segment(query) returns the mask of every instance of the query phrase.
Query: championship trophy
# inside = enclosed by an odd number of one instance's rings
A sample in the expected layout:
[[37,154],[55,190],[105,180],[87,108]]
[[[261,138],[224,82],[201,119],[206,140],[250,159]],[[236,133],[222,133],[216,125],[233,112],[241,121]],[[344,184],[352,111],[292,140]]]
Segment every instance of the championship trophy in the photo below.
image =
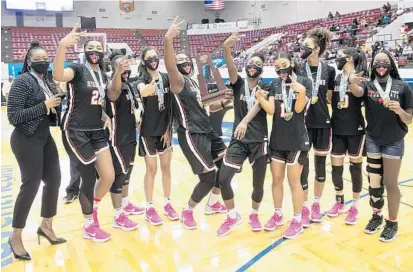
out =
[[215,102],[220,101],[224,99],[227,92],[231,90],[226,87],[222,78],[218,70],[214,65],[211,56],[208,52],[197,56],[196,61],[198,72],[198,82],[201,94],[201,100],[204,105],[209,105]]

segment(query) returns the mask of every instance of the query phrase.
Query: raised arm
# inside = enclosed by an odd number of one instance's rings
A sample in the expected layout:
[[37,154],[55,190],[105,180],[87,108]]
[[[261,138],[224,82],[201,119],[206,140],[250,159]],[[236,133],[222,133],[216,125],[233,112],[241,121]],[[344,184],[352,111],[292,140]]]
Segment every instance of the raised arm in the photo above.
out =
[[349,89],[353,95],[354,95],[357,97],[362,97],[364,93],[364,88],[360,86],[359,87],[360,83],[367,81],[367,79],[362,76],[363,74],[363,72],[362,72],[358,74],[353,74],[349,77],[349,81],[350,85],[349,84]]
[[114,102],[118,99],[121,93],[122,85],[122,75],[129,67],[129,63],[130,61],[126,59],[125,55],[119,62],[114,73],[113,79],[109,82],[108,86],[108,90],[107,94],[110,101]]
[[184,21],[177,23],[178,15],[174,20],[172,24],[165,35],[164,44],[164,60],[170,83],[170,89],[172,93],[179,94],[182,90],[184,86],[184,80],[182,74],[178,70],[176,65],[175,56],[173,45],[173,39],[179,35],[180,31],[179,25],[183,23]]
[[272,115],[274,114],[275,110],[274,96],[272,95],[268,97],[268,92],[266,92],[261,90],[257,92],[257,95],[258,101],[260,105],[267,113],[267,114]]
[[67,48],[75,44],[79,41],[81,35],[87,32],[79,32],[80,30],[77,23],[70,33],[59,42],[59,46],[54,60],[53,67],[53,78],[60,82],[67,82],[71,81],[74,77],[74,71],[70,68],[64,68],[65,57]]
[[243,35],[238,35],[238,32],[234,32],[230,37],[226,39],[223,46],[224,48],[224,56],[226,63],[229,75],[230,83],[233,84],[237,81],[238,75],[237,69],[234,63],[234,62],[230,49],[231,45],[232,46],[243,37],[245,36]]

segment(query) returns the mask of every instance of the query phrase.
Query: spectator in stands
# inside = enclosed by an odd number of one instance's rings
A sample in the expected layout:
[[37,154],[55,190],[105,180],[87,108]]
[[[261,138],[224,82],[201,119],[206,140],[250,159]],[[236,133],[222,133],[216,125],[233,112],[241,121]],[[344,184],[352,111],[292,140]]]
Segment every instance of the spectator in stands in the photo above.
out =
[[391,5],[388,1],[386,5],[385,3],[383,6],[383,10],[387,12],[391,10]]
[[352,22],[353,25],[357,25],[358,27],[359,23],[358,20],[356,19],[358,18],[354,18]]
[[383,17],[382,18],[382,25],[385,25],[390,24],[390,18],[387,14]]
[[334,17],[332,13],[331,14],[331,10],[328,15],[328,19],[333,19]]
[[341,15],[340,14],[337,10],[335,14],[335,19],[339,19]]

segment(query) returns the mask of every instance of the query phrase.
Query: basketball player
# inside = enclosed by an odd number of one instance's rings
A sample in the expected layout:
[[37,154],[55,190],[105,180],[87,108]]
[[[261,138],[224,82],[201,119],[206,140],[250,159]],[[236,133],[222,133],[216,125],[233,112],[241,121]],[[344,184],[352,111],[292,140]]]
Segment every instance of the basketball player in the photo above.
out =
[[142,99],[144,110],[141,117],[141,121],[139,144],[139,155],[145,159],[146,164],[145,185],[146,207],[145,220],[152,225],[161,225],[163,221],[159,216],[153,204],[153,198],[154,182],[157,170],[157,156],[159,155],[160,164],[162,173],[162,182],[165,200],[164,204],[163,213],[171,220],[178,220],[179,216],[171,204],[171,169],[172,147],[171,142],[172,132],[171,128],[172,120],[171,96],[169,92],[169,82],[167,74],[158,72],[159,58],[157,51],[151,47],[146,47],[141,54],[141,62],[138,69],[139,77],[136,83],[139,92]]
[[179,25],[185,21],[177,23],[178,16],[173,22],[171,26],[166,33],[164,41],[165,53],[165,64],[168,75],[170,86],[170,90],[173,94],[172,103],[174,114],[178,124],[178,140],[181,148],[191,167],[194,174],[198,175],[200,181],[196,186],[189,200],[187,205],[182,212],[180,218],[186,228],[191,229],[197,228],[197,224],[193,216],[193,210],[198,203],[210,192],[216,182],[217,168],[220,168],[226,147],[221,138],[215,133],[210,124],[208,115],[202,104],[198,85],[191,77],[194,72],[193,65],[190,57],[184,53],[174,54],[173,40],[180,32]]
[[347,153],[350,161],[349,169],[351,176],[353,196],[352,206],[348,211],[345,220],[346,224],[353,225],[357,223],[358,209],[358,202],[362,188],[362,164],[365,140],[365,124],[361,109],[362,101],[362,97],[355,97],[352,93],[348,91],[348,77],[354,73],[361,73],[367,76],[367,64],[364,52],[359,52],[354,48],[344,48],[338,51],[336,61],[337,69],[343,72],[335,79],[335,88],[332,97],[332,116],[331,120],[332,130],[332,150],[331,154],[332,174],[332,179],[336,192],[336,201],[332,208],[327,212],[327,216],[334,217],[341,213],[345,213],[343,186],[343,169],[344,159]]
[[[112,136],[110,140],[110,147],[115,170],[115,180],[110,189],[113,207],[115,211],[114,219],[112,225],[114,228],[118,228],[129,231],[136,229],[138,227],[137,223],[128,218],[128,214],[139,214],[143,213],[143,209],[128,203],[128,195],[123,196],[123,189],[126,182],[127,175],[130,175],[135,157],[136,145],[136,124],[135,111],[136,105],[135,94],[133,91],[133,86],[127,81],[130,73],[129,61],[119,52],[113,52],[110,57],[111,65],[114,72],[108,87],[106,99],[106,111],[108,115],[112,120],[113,129]],[[131,211],[125,210],[128,204],[132,207]]]
[[366,109],[366,116],[367,124],[366,133],[367,167],[369,183],[370,204],[373,209],[373,214],[364,231],[369,234],[376,233],[383,223],[382,208],[384,204],[384,186],[386,187],[388,202],[389,217],[380,236],[380,242],[390,242],[395,239],[398,231],[398,224],[397,219],[401,197],[398,180],[404,149],[404,138],[408,131],[408,125],[412,123],[413,103],[412,91],[406,83],[402,81],[394,61],[388,51],[381,51],[372,58],[370,73],[370,81],[366,81],[361,74],[353,74],[349,80],[351,92],[358,97],[363,97]]
[[[335,73],[335,69],[320,61],[321,55],[325,52],[327,45],[331,39],[331,33],[327,30],[323,28],[316,28],[309,31],[300,49],[301,58],[305,60],[304,65],[298,67],[296,74],[309,77],[312,82],[312,88],[311,103],[306,114],[306,124],[309,136],[310,145],[314,146],[314,162],[315,172],[314,195],[314,202],[311,208],[311,221],[316,222],[322,222],[322,217],[319,203],[322,194],[326,177],[326,157],[331,148],[331,139],[330,118],[327,106],[328,101],[327,92],[331,93],[334,88]],[[307,157],[301,175],[301,182],[305,193],[303,213],[303,227],[309,226],[309,218],[310,214],[307,205],[308,189],[309,161]]]
[[[252,211],[249,216],[249,223],[253,231],[258,231],[262,230],[262,226],[259,220],[258,211],[264,193],[263,189],[267,165],[267,135],[268,131],[267,124],[266,113],[256,102],[256,92],[262,88],[269,87],[260,83],[260,79],[262,75],[264,62],[264,56],[259,53],[254,53],[249,59],[245,69],[247,79],[243,79],[239,76],[231,54],[230,47],[236,43],[241,37],[237,33],[233,33],[224,43],[224,55],[227,66],[231,85],[233,89],[234,97],[234,111],[235,115],[233,136],[223,161],[223,165],[220,170],[219,175],[219,182],[221,185],[221,193],[226,206],[228,210],[228,215],[224,222],[217,231],[217,236],[224,236],[228,234],[233,226],[240,224],[243,220],[235,208],[234,195],[231,185],[232,179],[236,173],[240,171],[243,163],[248,158],[253,170]],[[249,113],[251,118],[244,120]]]
[[[102,42],[91,40],[85,43],[84,48],[86,60],[85,64],[72,64],[69,68],[64,68],[65,55],[68,47],[76,44],[83,33],[76,25],[70,33],[60,41],[58,50],[54,60],[53,73],[54,79],[60,82],[67,82],[73,85],[68,94],[68,109],[65,113],[62,122],[64,133],[62,133],[63,143],[66,151],[72,159],[79,162],[78,166],[82,181],[79,199],[85,219],[83,231],[83,238],[92,240],[96,242],[105,242],[112,237],[100,227],[98,219],[98,207],[99,203],[109,190],[114,180],[115,176],[111,154],[109,148],[107,135],[105,133],[106,127],[111,134],[111,119],[103,112],[103,102],[105,98],[105,90],[106,78],[102,70],[103,52]],[[96,175],[95,166],[100,178],[96,183]]]
[[258,99],[263,108],[268,114],[273,115],[273,123],[270,142],[271,164],[271,168],[273,179],[272,191],[275,210],[273,215],[264,227],[265,230],[272,231],[283,224],[283,215],[282,211],[283,197],[283,182],[285,174],[285,170],[287,167],[287,175],[292,195],[294,215],[289,228],[284,232],[283,236],[288,239],[296,238],[303,230],[302,219],[301,217],[303,205],[303,189],[300,183],[300,178],[303,166],[308,156],[308,152],[310,145],[307,131],[305,125],[305,108],[311,97],[312,85],[311,81],[308,77],[297,76],[293,71],[295,65],[290,54],[281,52],[276,55],[274,65],[277,73],[279,77],[272,81],[269,99],[265,99],[262,91],[258,92]]

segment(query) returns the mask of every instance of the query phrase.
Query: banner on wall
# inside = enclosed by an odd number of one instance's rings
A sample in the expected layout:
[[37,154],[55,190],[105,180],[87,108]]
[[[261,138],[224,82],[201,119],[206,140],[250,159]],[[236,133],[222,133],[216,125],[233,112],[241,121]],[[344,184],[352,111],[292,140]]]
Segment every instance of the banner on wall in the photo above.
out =
[[119,6],[120,10],[126,13],[129,13],[134,11],[135,10],[134,1],[124,0],[119,0]]
[[235,22],[216,23],[212,24],[193,24],[189,26],[188,31],[188,35],[200,35],[209,34],[228,33],[232,32],[238,29],[241,31],[246,31],[253,30],[253,26],[249,26],[248,21],[239,21]]

